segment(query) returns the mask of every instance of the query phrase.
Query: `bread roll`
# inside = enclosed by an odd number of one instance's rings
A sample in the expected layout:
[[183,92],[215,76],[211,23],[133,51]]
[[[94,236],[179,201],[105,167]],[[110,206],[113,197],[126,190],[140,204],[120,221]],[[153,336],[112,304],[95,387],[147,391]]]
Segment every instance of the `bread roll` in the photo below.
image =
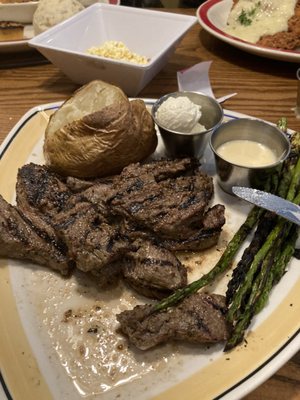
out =
[[33,23],[34,31],[35,35],[45,31],[50,28],[74,15],[80,11],[84,9],[84,7],[79,1],[75,0],[40,0],[37,8],[33,16]]
[[157,143],[157,138],[153,120],[142,100],[134,100],[130,101],[120,88],[98,80],[82,87],[51,116],[45,133],[44,152],[46,163],[61,174],[82,178],[88,178],[106,176],[120,172],[123,167],[133,162],[141,161],[147,157],[155,150]]

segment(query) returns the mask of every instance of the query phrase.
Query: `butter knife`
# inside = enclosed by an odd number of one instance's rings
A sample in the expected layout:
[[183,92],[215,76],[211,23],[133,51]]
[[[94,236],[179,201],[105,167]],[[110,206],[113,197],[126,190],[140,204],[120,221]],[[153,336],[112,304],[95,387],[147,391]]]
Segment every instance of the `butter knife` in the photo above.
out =
[[300,226],[300,206],[293,203],[280,197],[260,190],[244,187],[233,186],[232,192],[237,196],[255,205],[275,213],[280,216]]

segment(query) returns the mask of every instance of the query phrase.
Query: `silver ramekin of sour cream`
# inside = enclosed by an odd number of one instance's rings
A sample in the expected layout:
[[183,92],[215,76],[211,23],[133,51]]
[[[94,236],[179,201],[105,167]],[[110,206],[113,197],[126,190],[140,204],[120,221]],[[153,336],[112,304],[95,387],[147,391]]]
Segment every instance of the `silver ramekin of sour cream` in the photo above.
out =
[[290,143],[286,134],[275,126],[260,120],[242,118],[232,120],[223,124],[212,133],[210,140],[210,146],[214,154],[215,159],[218,182],[221,188],[228,193],[232,194],[232,186],[241,186],[257,188],[263,188],[269,176],[287,157],[290,151]]
[[208,142],[208,137],[213,130],[221,124],[223,117],[223,110],[220,104],[213,98],[202,93],[187,91],[179,91],[164,95],[156,101],[152,108],[152,115],[164,143],[167,154],[172,157],[183,157],[185,156],[201,158]]

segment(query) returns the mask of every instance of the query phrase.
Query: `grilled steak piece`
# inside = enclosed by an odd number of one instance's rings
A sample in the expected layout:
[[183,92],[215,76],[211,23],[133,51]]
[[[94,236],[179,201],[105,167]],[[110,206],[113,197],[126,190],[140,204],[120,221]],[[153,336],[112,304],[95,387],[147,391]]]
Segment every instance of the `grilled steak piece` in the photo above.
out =
[[158,182],[171,178],[177,178],[175,177],[191,174],[200,166],[199,160],[195,158],[182,158],[184,159],[170,160],[154,160],[148,163],[142,164],[138,163],[130,165],[124,168],[121,174],[121,178],[126,177],[131,177],[148,176]]
[[21,211],[9,204],[0,196],[0,257],[5,257],[17,259],[27,260],[38,264],[47,266],[62,273],[63,275],[67,275],[72,267],[72,263],[66,258],[64,246],[53,238],[48,236],[45,229],[35,225],[23,215]]
[[99,203],[96,208],[89,202],[93,200],[93,187],[98,185],[85,185],[89,194],[85,197],[82,193],[76,194],[72,193],[61,177],[44,166],[35,165],[31,163],[22,167],[19,171],[17,183],[17,201],[19,206],[30,220],[36,222],[41,225],[43,221],[49,222],[48,230],[53,240],[58,238],[66,246],[69,258],[75,262],[77,268],[83,271],[97,270],[115,261],[131,248],[127,238],[121,237],[117,228],[108,224],[99,210],[106,210],[103,206],[103,202]]
[[96,281],[99,288],[107,288],[112,286],[113,285],[117,284],[122,276],[122,262],[118,260],[118,261],[108,264],[104,265],[101,269],[95,269],[91,271],[91,274]]
[[218,204],[207,210],[201,222],[201,226],[198,228],[193,230],[189,236],[182,240],[168,239],[161,241],[162,246],[172,251],[183,251],[181,250],[198,251],[203,250],[213,246],[217,244],[222,228],[225,223],[225,215],[224,217],[225,207],[222,205]]
[[103,182],[98,182],[92,186],[81,193],[82,197],[83,198],[93,204],[97,209],[100,213],[108,219],[115,219],[115,216],[112,217],[110,210],[106,203],[108,198],[111,194],[111,185],[108,181],[107,183]]
[[67,245],[69,257],[73,259],[76,263],[77,268],[83,271],[99,270],[106,265],[114,262],[119,259],[132,248],[131,244],[127,237],[121,234],[117,225],[109,225],[106,220],[91,203],[83,201],[81,196],[77,196],[78,202],[74,201],[75,194],[73,200],[74,206],[56,215],[53,219],[53,223],[58,235]]
[[112,184],[115,178],[117,178],[117,174],[116,176],[113,176],[102,178],[90,180],[86,180],[73,177],[69,176],[66,179],[66,186],[74,193],[78,193],[84,191],[89,188],[93,186],[100,185],[102,184],[108,186]]
[[64,209],[72,193],[67,187],[60,176],[50,170],[46,167],[31,163],[20,168],[18,172],[16,190],[17,198],[17,205],[25,214],[31,210],[35,213],[39,213],[45,216],[49,223],[51,223],[51,218]]
[[136,246],[135,250],[128,253],[122,269],[125,280],[139,293],[148,297],[155,298],[162,298],[179,288],[187,285],[187,273],[186,269],[181,263],[175,255],[166,249],[149,241],[142,240],[138,240],[133,244]]
[[85,180],[73,177],[67,177],[66,180],[66,185],[70,191],[71,190],[73,193],[77,193],[87,189],[94,185],[95,185],[95,181]]
[[230,329],[225,317],[227,310],[224,296],[213,294],[196,293],[187,297],[180,303],[176,306],[172,307],[165,311],[150,313],[153,309],[152,305],[137,306],[132,310],[125,311],[117,315],[117,319],[120,323],[120,329],[128,338],[131,343],[141,350],[147,350],[161,343],[171,340],[175,340],[184,341],[192,343],[210,343],[226,341],[229,337]]
[[155,180],[155,176],[145,172],[141,166],[138,174],[130,174],[126,173],[132,168],[124,169],[120,176],[120,179],[113,184],[113,188],[114,192],[107,202],[113,213],[120,215],[130,220],[139,227],[150,229],[159,236],[165,238],[180,239],[184,239],[194,232],[194,228],[200,225],[209,202],[213,194],[213,184],[212,179],[205,174],[196,170],[192,176],[183,176],[172,179],[168,179],[158,182]]
[[[139,176],[142,169],[144,175],[148,174],[154,177],[157,182],[170,178],[174,178],[181,175],[189,173],[199,167],[199,161],[196,159],[187,158],[173,161],[165,160],[153,161],[142,165],[138,163],[130,165],[126,167],[126,174],[132,176]],[[95,192],[94,201],[97,198],[103,200],[102,195],[100,191],[102,186],[107,188],[114,183],[118,184],[120,178],[119,174],[114,176],[102,178],[94,180],[84,180],[72,177],[67,177],[66,182],[67,187],[74,193],[82,192],[84,190],[95,186]]]
[[[126,192],[131,190],[130,185],[127,184],[128,179],[134,180],[143,175],[143,183],[150,182],[160,182],[169,178],[174,178],[181,175],[190,173],[199,166],[199,162],[192,159],[180,159],[182,160],[168,161],[164,160],[160,161],[155,161],[142,165],[138,163],[130,165],[124,168],[122,174],[106,178],[96,179],[92,185],[90,181],[84,181],[70,177],[67,178],[67,185],[73,192],[77,192],[88,189],[82,193],[88,200],[95,204],[99,202],[107,201],[111,198],[117,195],[118,197],[127,196]],[[119,193],[119,189],[125,191],[123,194]],[[108,203],[106,207],[110,207]]]
[[[217,242],[225,221],[224,214],[224,207],[219,205],[207,211],[207,207],[213,193],[212,179],[198,170],[199,163],[192,159],[182,159],[173,161],[156,161],[146,164],[132,164],[125,168],[121,174],[110,178],[97,180],[94,184],[81,193],[84,198],[97,206],[100,212],[108,218],[118,216],[124,220],[129,227],[127,234],[137,237],[146,236],[157,239],[171,250],[201,250],[213,246]],[[87,187],[85,182],[82,187]]]

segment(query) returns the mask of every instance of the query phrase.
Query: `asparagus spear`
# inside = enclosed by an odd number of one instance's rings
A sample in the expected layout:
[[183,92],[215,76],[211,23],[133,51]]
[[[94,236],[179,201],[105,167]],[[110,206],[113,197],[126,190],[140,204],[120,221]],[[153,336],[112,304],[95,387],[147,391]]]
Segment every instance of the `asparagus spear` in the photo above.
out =
[[255,256],[253,261],[246,276],[243,284],[238,290],[233,298],[231,305],[228,311],[227,318],[230,323],[233,323],[239,315],[239,311],[244,301],[245,297],[249,292],[251,288],[253,283],[254,277],[260,267],[261,264],[267,255],[270,249],[275,245],[277,238],[284,226],[285,222],[284,220],[280,220],[271,232],[267,238],[263,245]]
[[[227,317],[229,322],[235,325],[232,334],[225,347],[226,351],[231,349],[236,345],[241,342],[245,330],[248,326],[254,313],[259,310],[263,303],[259,302],[260,296],[264,296],[264,290],[267,279],[266,270],[266,265],[274,260],[274,255],[273,251],[280,249],[280,245],[284,242],[293,225],[280,217],[276,225],[259,251],[256,255],[246,275],[244,283],[238,290],[233,298]],[[299,185],[300,173],[300,157],[294,169],[294,173],[287,195],[288,200],[294,194],[296,189]],[[292,200],[298,205],[300,201],[300,193]],[[283,261],[289,261],[286,256],[280,259],[281,271]],[[255,281],[254,278],[260,270],[260,272]],[[255,308],[256,303],[260,305]],[[276,270],[276,262],[274,267]],[[269,284],[269,292],[270,290],[270,282]],[[288,246],[289,253],[290,255],[290,250]],[[243,312],[241,316],[241,309]]]
[[294,166],[293,174],[290,186],[288,192],[285,199],[296,202],[297,205],[298,203],[297,197],[296,199],[295,197],[296,193],[299,187],[300,181],[300,156],[297,161],[297,163],[295,167]]
[[[224,351],[229,351],[241,342],[244,336],[245,331],[249,325],[251,321],[254,314],[254,308],[253,306],[255,302],[255,298],[252,297],[247,303],[244,308],[241,307],[236,310],[239,314],[237,317],[234,328],[230,337],[225,346]],[[274,255],[272,251],[267,254],[267,255],[262,262],[262,268],[265,270],[269,269],[271,262],[272,264]],[[251,295],[253,292],[248,293],[248,295],[251,298]],[[252,300],[253,302],[249,302]]]
[[274,227],[274,215],[270,212],[263,213],[253,237],[249,246],[245,250],[240,260],[234,270],[231,278],[228,284],[226,294],[226,300],[227,304],[231,303],[234,295],[238,288],[242,284],[254,258],[255,255],[259,250],[262,245],[265,241],[272,228]]
[[296,241],[298,237],[298,232],[299,232],[298,228],[294,225],[291,230],[290,234],[285,243],[284,247],[280,253],[279,251],[275,260],[275,266],[270,273],[266,282],[264,292],[262,293],[255,306],[255,314],[259,313],[263,308],[267,302],[271,290],[275,284],[277,284],[284,274],[286,269],[286,266],[292,257],[294,252]]
[[[291,183],[294,173],[294,169],[296,166],[298,159],[300,155],[300,133],[296,132],[290,139],[291,145],[291,151],[288,158],[286,160],[283,165],[280,176],[280,180],[277,192],[277,195],[284,198],[287,198],[287,194],[288,190],[291,185]],[[295,196],[290,196],[289,201]]]
[[[254,315],[261,311],[266,303],[272,288],[282,276],[286,266],[292,257],[297,236],[297,229],[293,228],[291,234],[285,242],[283,248],[278,252],[273,264],[273,255],[272,250],[265,259],[263,263],[263,269],[266,273],[262,275],[264,278],[258,284],[260,288],[257,293],[253,293],[252,297],[247,306],[243,311],[243,313],[236,323],[234,329],[230,338],[227,342],[224,351],[229,351],[241,342],[243,339],[245,331],[248,327]],[[271,272],[267,275],[268,270]],[[275,247],[274,251],[276,251]]]
[[283,132],[287,132],[287,121],[286,117],[281,117],[277,123],[277,127],[283,131]]

